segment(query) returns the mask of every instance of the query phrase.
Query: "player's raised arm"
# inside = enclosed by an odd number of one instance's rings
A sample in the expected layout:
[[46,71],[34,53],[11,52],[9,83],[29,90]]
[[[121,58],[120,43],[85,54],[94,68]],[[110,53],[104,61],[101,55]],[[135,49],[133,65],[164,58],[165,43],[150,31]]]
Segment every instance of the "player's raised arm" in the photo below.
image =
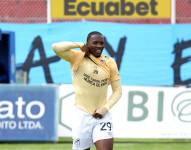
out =
[[62,41],[64,42],[60,42],[54,43],[52,44],[52,48],[58,56],[59,56],[65,60],[70,62],[73,63],[74,59],[75,58],[76,58],[79,52],[78,52],[75,50],[73,49],[78,48],[82,49],[81,48],[85,45],[81,42],[76,42]]

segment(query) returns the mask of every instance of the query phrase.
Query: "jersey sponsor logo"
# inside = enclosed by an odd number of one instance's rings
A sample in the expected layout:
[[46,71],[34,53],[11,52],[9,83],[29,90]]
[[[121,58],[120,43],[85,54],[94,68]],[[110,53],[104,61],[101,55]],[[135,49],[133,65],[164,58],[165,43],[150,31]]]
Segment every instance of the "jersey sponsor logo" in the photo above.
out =
[[93,72],[94,74],[98,74],[98,70],[94,70]]
[[99,80],[96,79],[85,73],[83,75],[84,82],[85,81],[89,84],[96,87],[101,87],[107,85],[108,81],[108,79],[107,78]]

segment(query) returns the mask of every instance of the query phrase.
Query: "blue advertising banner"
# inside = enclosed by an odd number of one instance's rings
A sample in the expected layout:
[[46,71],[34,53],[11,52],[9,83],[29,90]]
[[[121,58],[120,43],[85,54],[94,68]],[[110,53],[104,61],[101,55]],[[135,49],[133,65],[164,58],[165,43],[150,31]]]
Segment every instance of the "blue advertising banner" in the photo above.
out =
[[28,84],[45,83],[71,83],[71,78],[70,65],[55,55],[51,48],[51,44],[58,41],[80,41],[85,43],[86,39],[88,33],[95,30],[103,33],[106,38],[106,47],[104,53],[113,57],[116,61],[120,71],[122,83],[124,85],[162,86],[170,86],[183,84],[187,85],[191,84],[191,48],[191,27],[189,24],[169,25],[146,25],[115,23],[93,22],[66,22],[62,23],[42,24],[0,24],[0,28],[12,30],[16,33],[16,57],[17,69],[22,69],[28,73]]
[[48,86],[43,85],[39,86],[11,85],[0,85],[0,141],[57,141],[57,124],[58,126],[57,117],[57,111],[56,107],[57,103],[57,86]]

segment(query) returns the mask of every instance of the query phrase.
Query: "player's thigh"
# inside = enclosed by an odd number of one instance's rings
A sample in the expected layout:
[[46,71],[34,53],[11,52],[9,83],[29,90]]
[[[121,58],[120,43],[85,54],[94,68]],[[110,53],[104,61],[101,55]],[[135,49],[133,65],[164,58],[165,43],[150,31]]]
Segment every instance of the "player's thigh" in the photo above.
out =
[[96,141],[95,144],[97,150],[113,150],[113,138],[109,138],[111,139],[104,139]]

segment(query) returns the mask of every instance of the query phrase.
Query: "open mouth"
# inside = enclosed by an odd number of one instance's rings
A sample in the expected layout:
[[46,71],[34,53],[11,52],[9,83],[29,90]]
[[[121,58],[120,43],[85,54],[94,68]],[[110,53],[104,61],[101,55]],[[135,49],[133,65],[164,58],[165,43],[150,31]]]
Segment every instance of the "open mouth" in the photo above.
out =
[[97,52],[95,53],[101,53],[103,51],[99,49],[95,51]]

